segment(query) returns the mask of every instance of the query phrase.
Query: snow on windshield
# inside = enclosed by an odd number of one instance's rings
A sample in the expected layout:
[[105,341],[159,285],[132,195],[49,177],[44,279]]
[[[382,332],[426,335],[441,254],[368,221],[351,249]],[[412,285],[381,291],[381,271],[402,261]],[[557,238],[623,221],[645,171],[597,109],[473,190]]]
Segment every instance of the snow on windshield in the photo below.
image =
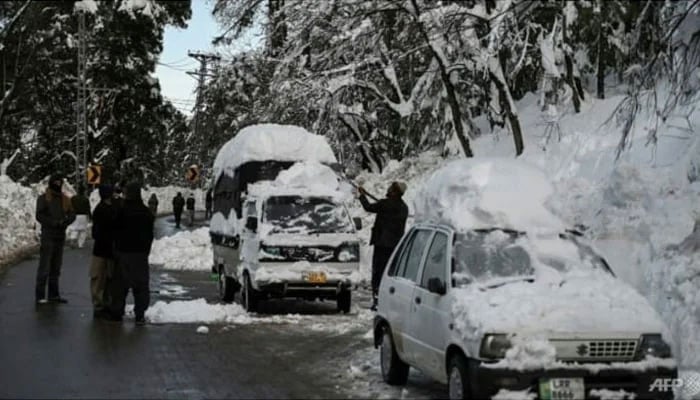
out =
[[215,182],[221,172],[232,175],[237,167],[251,161],[266,161],[270,160],[283,161],[294,161],[311,160],[327,164],[338,163],[329,144],[323,136],[314,134],[298,126],[271,124],[260,124],[245,127],[232,139],[225,144],[218,153],[214,163],[214,173],[213,177]]
[[547,203],[554,191],[553,187],[542,171],[537,168],[519,160],[491,158],[465,159],[452,161],[432,174],[426,181],[414,201],[416,220],[428,222],[447,223],[459,231],[483,228],[499,227],[530,231],[546,230],[563,231],[566,225],[548,209]]
[[508,230],[492,229],[490,230],[475,230],[456,234],[454,244],[455,270],[453,276],[457,285],[461,286],[474,282],[484,283],[495,282],[504,278],[535,278],[537,268],[551,268],[561,273],[577,270],[579,271],[608,270],[602,258],[587,246],[580,243],[569,234],[553,235],[529,235],[523,232]]
[[331,199],[315,197],[289,196],[275,196],[267,199],[264,206],[264,221],[273,226],[271,233],[329,233],[352,232],[352,227],[348,213],[344,207],[334,203]]

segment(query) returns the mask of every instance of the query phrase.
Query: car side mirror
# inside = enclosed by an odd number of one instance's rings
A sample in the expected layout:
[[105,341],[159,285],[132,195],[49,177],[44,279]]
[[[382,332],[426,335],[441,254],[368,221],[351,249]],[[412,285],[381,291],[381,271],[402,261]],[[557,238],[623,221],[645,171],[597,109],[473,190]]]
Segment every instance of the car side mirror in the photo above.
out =
[[247,229],[254,233],[257,232],[258,225],[258,221],[257,217],[256,217],[251,216],[247,218],[245,226]]
[[428,288],[429,292],[434,293],[439,295],[443,295],[446,294],[446,287],[445,283],[439,278],[437,277],[433,277],[428,279]]
[[353,220],[356,230],[361,230],[363,225],[362,224],[362,219],[359,217],[354,217]]

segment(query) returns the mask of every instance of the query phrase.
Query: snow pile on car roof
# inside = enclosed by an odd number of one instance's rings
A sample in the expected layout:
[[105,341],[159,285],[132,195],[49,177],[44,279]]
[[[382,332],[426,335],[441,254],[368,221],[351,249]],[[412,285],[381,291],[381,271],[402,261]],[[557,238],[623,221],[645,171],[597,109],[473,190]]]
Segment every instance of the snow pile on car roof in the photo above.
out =
[[446,223],[458,230],[465,230],[496,227],[524,230],[563,230],[566,225],[547,208],[546,203],[555,190],[542,171],[527,163],[512,159],[484,158],[455,160],[434,172],[426,181],[414,201],[416,220],[423,222]]
[[329,167],[317,161],[306,161],[296,163],[289,168],[280,172],[274,181],[262,181],[249,185],[248,189],[248,193],[253,196],[263,196],[271,194],[280,195],[290,195],[297,194],[304,195],[327,196],[333,197],[341,200],[345,200],[351,195],[352,189],[348,184],[340,180],[339,176]]
[[245,163],[253,161],[303,161],[307,160],[330,164],[336,163],[337,161],[328,142],[323,136],[314,134],[301,127],[290,125],[265,124],[246,126],[237,135],[222,146],[215,160],[213,170],[215,180],[222,173],[233,175],[236,168]]

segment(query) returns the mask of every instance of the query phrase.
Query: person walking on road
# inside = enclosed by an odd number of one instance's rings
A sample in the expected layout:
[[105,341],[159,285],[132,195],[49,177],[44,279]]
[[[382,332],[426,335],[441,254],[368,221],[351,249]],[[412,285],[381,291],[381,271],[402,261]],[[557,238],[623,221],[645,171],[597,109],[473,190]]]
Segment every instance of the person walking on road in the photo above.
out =
[[71,225],[70,229],[74,237],[75,243],[78,248],[83,248],[85,242],[87,238],[88,223],[91,221],[92,217],[91,208],[89,200],[85,193],[85,188],[81,185],[80,185],[76,194],[71,199],[72,206],[76,216],[75,222]]
[[113,253],[114,239],[115,209],[112,202],[113,189],[110,185],[104,184],[99,187],[99,193],[101,200],[94,210],[93,215],[92,236],[94,240],[93,253],[89,274],[93,309],[93,317],[99,319],[107,319],[110,317],[108,308],[110,300],[109,292],[107,289],[107,282],[114,272],[114,251]]
[[176,228],[180,228],[181,218],[183,210],[185,205],[185,201],[180,192],[178,192],[176,196],[173,198],[172,203],[175,220]]
[[152,193],[148,201],[148,207],[151,212],[154,216],[154,217],[157,216],[158,200],[158,199],[155,193]]
[[190,193],[186,202],[186,206],[188,213],[189,221],[189,225],[192,226],[194,225],[195,209],[195,201],[194,197],[192,193]]
[[402,198],[407,186],[401,182],[392,182],[387,191],[386,198],[373,203],[368,203],[366,190],[362,187],[357,188],[360,194],[359,199],[364,209],[368,212],[377,214],[372,230],[370,244],[374,246],[374,251],[372,261],[372,289],[373,303],[371,309],[376,312],[378,291],[385,267],[395,247],[403,236],[408,215],[408,208]]
[[212,208],[213,202],[212,189],[208,189],[206,193],[205,200],[205,219],[209,220],[212,216]]
[[136,182],[130,182],[126,187],[126,197],[121,208],[117,210],[115,221],[115,247],[116,265],[115,272],[111,286],[112,290],[111,315],[113,320],[118,320],[122,318],[125,311],[126,297],[130,287],[134,300],[135,325],[145,325],[145,312],[149,305],[150,299],[149,279],[150,281],[148,258],[154,236],[154,216],[145,205],[141,197],[141,185]]
[[[63,250],[66,234],[66,229],[75,219],[75,214],[72,208],[71,201],[62,192],[63,176],[59,174],[54,174],[50,177],[46,192],[38,197],[36,205],[36,220],[41,224],[40,257],[36,279],[35,298],[36,304],[43,304],[48,302],[57,303],[67,303],[67,300],[61,297],[59,291],[59,278],[62,264]],[[46,294],[48,280],[48,300]]]

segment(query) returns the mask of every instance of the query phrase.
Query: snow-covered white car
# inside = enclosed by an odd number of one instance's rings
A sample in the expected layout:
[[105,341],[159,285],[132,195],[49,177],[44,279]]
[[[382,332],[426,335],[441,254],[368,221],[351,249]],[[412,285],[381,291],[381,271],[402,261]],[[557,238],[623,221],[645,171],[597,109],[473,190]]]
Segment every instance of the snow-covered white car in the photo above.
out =
[[488,159],[455,161],[435,172],[427,181],[415,202],[416,223],[405,235],[389,261],[379,289],[379,305],[374,327],[375,346],[380,347],[380,364],[384,380],[391,384],[406,384],[410,365],[448,386],[450,398],[490,398],[498,393],[502,399],[526,395],[547,399],[604,398],[612,393],[625,398],[673,398],[672,391],[655,391],[657,379],[674,379],[678,371],[667,341],[668,333],[656,312],[638,292],[617,278],[604,259],[590,247],[579,233],[569,230],[548,208],[552,187],[540,171],[524,163],[511,160]]

